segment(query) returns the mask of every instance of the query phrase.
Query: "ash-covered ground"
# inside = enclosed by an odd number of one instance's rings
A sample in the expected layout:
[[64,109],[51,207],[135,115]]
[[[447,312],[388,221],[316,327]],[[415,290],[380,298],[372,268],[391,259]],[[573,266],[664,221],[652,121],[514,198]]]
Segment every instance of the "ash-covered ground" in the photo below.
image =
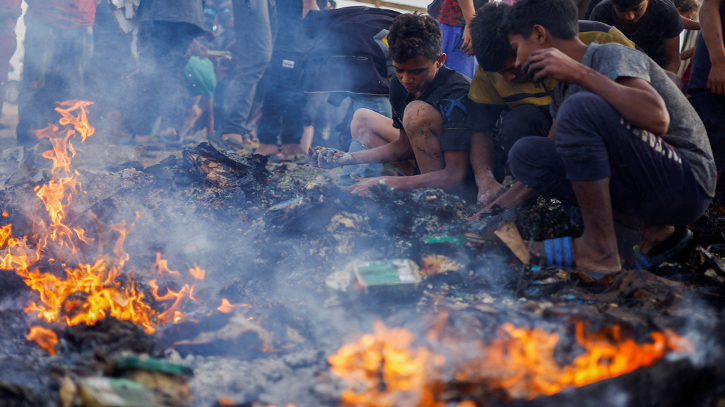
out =
[[[533,206],[471,224],[467,219],[477,208],[440,190],[396,191],[380,186],[368,198],[349,194],[334,186],[336,172],[290,162],[264,164],[261,158],[248,155],[219,157],[210,147],[190,145],[187,151],[122,147],[90,141],[78,147],[73,163],[85,192],[68,211],[69,222],[92,232],[91,212],[106,225],[124,220],[135,224],[123,247],[131,255],[125,269],[152,300],[145,274],[160,252],[172,270],[185,270],[196,263],[207,271],[192,300],[181,305],[186,317],[149,335],[130,322],[107,318],[92,326],[47,325],[59,334],[56,357],[24,338],[37,320],[22,310],[39,297],[9,270],[0,272],[0,405],[23,406],[59,405],[60,379],[104,374],[122,355],[145,354],[187,364],[196,370],[190,384],[196,406],[211,406],[224,397],[236,404],[255,401],[278,406],[293,404],[299,406],[338,405],[343,384],[330,373],[327,358],[358,333],[370,332],[376,318],[423,335],[441,310],[449,311],[448,327],[465,338],[491,339],[505,321],[520,327],[535,327],[560,334],[559,362],[566,365],[577,352],[573,321],[583,321],[592,332],[619,323],[628,335],[644,342],[651,332],[672,329],[694,343],[686,368],[677,367],[683,362],[666,361],[652,367],[653,371],[672,372],[644,390],[643,380],[617,382],[616,389],[598,383],[591,401],[618,400],[614,405],[722,405],[725,401],[723,346],[725,342],[725,245],[725,210],[715,206],[692,227],[696,238],[677,258],[651,271],[626,271],[600,280],[583,273],[524,266],[489,229],[499,219],[514,220],[525,241],[580,233],[575,210],[542,198]],[[10,215],[0,222],[13,224],[13,236],[32,235],[33,218],[44,214],[33,188],[48,181],[51,162],[33,151],[6,155],[0,166],[0,207]],[[419,287],[386,293],[335,290],[325,283],[329,276],[356,260],[412,259],[426,275]],[[243,161],[250,174],[231,171],[209,175],[209,162]],[[560,397],[581,401],[582,392],[568,391],[559,396],[536,399],[532,405],[567,405]],[[674,398],[661,400],[648,393],[671,386],[677,380],[684,389]],[[224,297],[232,304],[249,304],[224,314],[217,310]],[[149,301],[153,308],[161,312],[171,305],[164,301]],[[178,289],[171,280],[162,283],[169,289]]]

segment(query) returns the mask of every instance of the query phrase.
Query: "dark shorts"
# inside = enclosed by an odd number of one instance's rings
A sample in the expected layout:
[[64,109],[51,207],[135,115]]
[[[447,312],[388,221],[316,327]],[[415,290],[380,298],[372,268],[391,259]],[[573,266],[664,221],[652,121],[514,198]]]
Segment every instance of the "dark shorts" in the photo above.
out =
[[536,137],[523,138],[514,145],[508,158],[515,178],[540,193],[562,201],[572,201],[575,197],[570,180],[598,180],[610,178],[610,190],[613,209],[650,223],[665,225],[684,226],[694,221],[704,213],[711,200],[697,182],[690,166],[670,145],[651,133],[634,128],[608,103],[603,98],[588,92],[580,92],[566,99],[559,110],[555,126],[556,139]]
[[494,176],[500,183],[504,179],[508,165],[508,156],[511,149],[516,142],[521,138],[530,136],[547,137],[549,133],[552,123],[552,119],[549,111],[549,106],[521,105],[509,111],[503,111],[495,129],[494,145],[495,149],[495,161]]

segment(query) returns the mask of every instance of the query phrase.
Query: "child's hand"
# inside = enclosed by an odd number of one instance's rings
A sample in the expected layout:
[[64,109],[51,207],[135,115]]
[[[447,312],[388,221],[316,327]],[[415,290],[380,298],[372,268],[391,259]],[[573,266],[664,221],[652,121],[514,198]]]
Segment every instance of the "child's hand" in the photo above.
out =
[[311,163],[318,168],[322,168],[329,169],[346,165],[352,163],[352,154],[335,149],[317,146],[314,149],[310,148],[308,153],[311,159]]

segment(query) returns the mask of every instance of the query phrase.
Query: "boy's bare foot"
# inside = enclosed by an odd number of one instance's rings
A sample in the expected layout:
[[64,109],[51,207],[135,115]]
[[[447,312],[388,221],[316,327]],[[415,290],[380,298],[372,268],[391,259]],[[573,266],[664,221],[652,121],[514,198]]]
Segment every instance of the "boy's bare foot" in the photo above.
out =
[[222,141],[226,141],[231,139],[239,143],[240,144],[248,144],[252,141],[247,137],[243,137],[241,134],[235,133],[226,133],[221,136]]
[[[584,237],[572,239],[574,251],[574,261],[577,268],[606,273],[610,273],[617,272],[622,270],[619,257],[616,246],[613,249],[600,244],[591,244],[585,241]],[[533,242],[529,250],[532,256],[542,259],[546,258],[543,242]]]
[[642,234],[642,242],[640,248],[641,252],[645,253],[649,253],[652,249],[665,240],[675,232],[675,226],[649,225],[644,227]]
[[264,144],[260,143],[258,148],[254,151],[254,154],[267,155],[272,155],[277,153],[278,152],[278,148],[276,144]]

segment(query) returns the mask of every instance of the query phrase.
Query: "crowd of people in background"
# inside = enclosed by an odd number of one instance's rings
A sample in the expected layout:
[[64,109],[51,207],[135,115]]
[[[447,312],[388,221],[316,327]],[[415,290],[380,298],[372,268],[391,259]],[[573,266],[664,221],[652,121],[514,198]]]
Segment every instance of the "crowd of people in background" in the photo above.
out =
[[[380,182],[397,189],[442,188],[478,204],[480,211],[473,219],[495,210],[516,208],[541,194],[581,208],[585,235],[533,244],[532,254],[557,267],[582,267],[607,273],[626,267],[646,268],[664,261],[683,247],[691,235],[685,226],[699,217],[713,200],[722,202],[721,172],[725,165],[725,0],[694,0],[509,0],[434,0],[425,15],[358,6],[339,8],[329,0],[26,0],[24,56],[18,103],[17,145],[30,147],[38,142],[35,132],[50,122],[55,101],[84,98],[96,102],[96,116],[125,133],[119,144],[137,146],[158,143],[177,149],[200,128],[219,149],[249,149],[277,160],[309,160],[320,168],[342,167],[338,185],[362,196]],[[21,0],[1,0],[0,5],[0,83],[8,82],[8,61],[15,50],[15,23],[22,13]],[[638,230],[642,238],[634,249],[618,247],[619,226]],[[683,30],[702,30],[695,47],[681,49]]]

